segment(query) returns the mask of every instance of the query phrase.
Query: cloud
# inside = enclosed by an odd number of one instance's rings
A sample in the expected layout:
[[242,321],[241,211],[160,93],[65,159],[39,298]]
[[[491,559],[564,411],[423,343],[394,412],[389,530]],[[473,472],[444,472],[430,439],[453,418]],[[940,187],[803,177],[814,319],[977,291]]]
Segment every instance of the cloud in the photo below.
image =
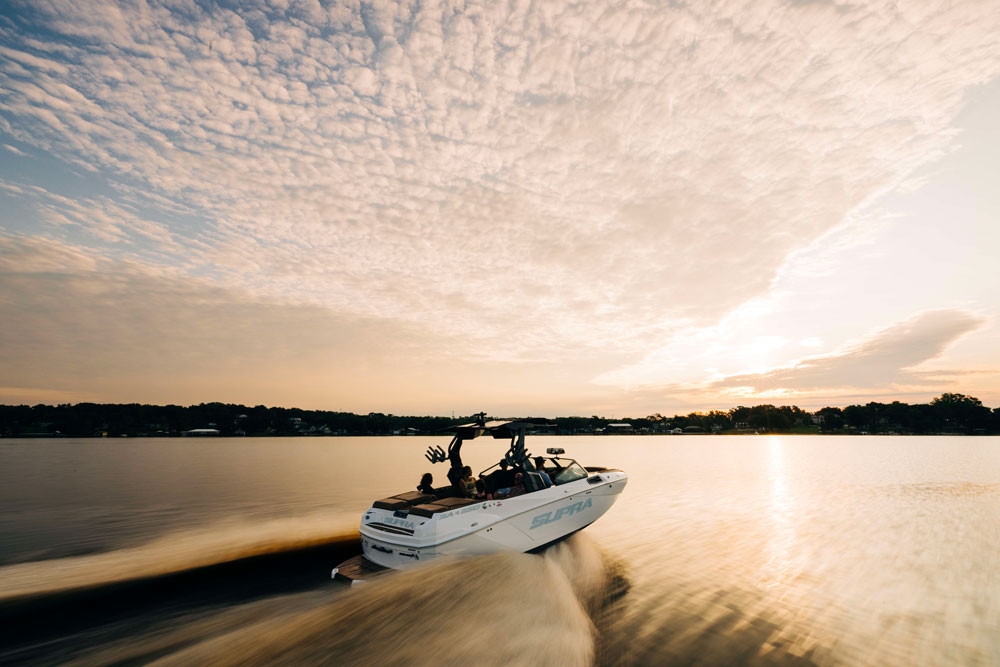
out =
[[[972,313],[956,310],[941,310],[921,313],[905,321],[894,324],[839,352],[806,358],[787,367],[754,374],[734,375],[712,383],[708,389],[737,389],[754,394],[777,392],[784,394],[839,391],[854,389],[879,391],[902,386],[923,385],[926,376],[917,369],[922,364],[938,357],[956,340],[984,325],[986,320]],[[935,381],[940,383],[956,373],[936,373]]]
[[[193,281],[180,271],[154,271],[57,243],[0,236],[0,332],[0,357],[4,373],[0,401],[16,389],[23,396],[102,401],[128,400],[167,403],[183,391],[195,400],[218,400],[221,393],[236,395],[245,402],[284,405],[352,405],[358,409],[374,409],[373,395],[398,400],[403,389],[414,396],[419,375],[402,381],[394,376],[405,361],[410,372],[421,366],[410,361],[431,344],[424,335],[381,320],[342,316],[319,308],[267,302],[245,293],[219,288],[207,281]],[[447,336],[436,339],[433,345],[447,345]]]
[[[0,235],[0,369],[0,402],[124,402],[188,404],[215,400],[321,409],[438,414],[445,410],[485,404],[502,414],[565,414],[582,400],[603,400],[585,381],[602,362],[593,358],[567,368],[547,361],[531,364],[467,358],[465,340],[444,328],[430,333],[407,323],[384,318],[346,315],[322,307],[265,300],[245,291],[219,287],[209,280],[193,280],[181,269],[154,269],[82,248],[48,240]],[[565,391],[553,392],[553,382],[566,385]]]
[[287,304],[430,336],[445,332],[454,355],[491,361],[573,361],[594,355],[640,355],[691,325],[704,327],[767,292],[786,256],[838,226],[850,211],[947,150],[966,90],[1000,74],[1000,15],[981,1],[858,4],[777,2],[672,5],[467,3],[461,12],[436,4],[245,3],[236,10],[214,3],[78,3],[51,1],[13,4],[0,28],[0,139],[26,153],[9,159],[52,156],[71,174],[92,174],[106,184],[107,194],[71,195],[56,175],[19,195],[33,201],[45,239],[92,249],[115,266],[158,275],[170,267],[235,299]]
[[[460,281],[468,302],[512,307],[548,293],[531,311],[530,323],[576,346],[602,331],[584,332],[598,316],[627,317],[633,327],[605,327],[604,343],[679,316],[713,317],[765,289],[783,255],[838,223],[854,205],[942,148],[964,89],[997,73],[996,18],[978,3],[928,4],[919,12],[884,6],[785,5],[723,6],[713,13],[693,7],[470,7],[458,16],[439,8],[376,3],[357,11],[295,7],[286,12],[190,8],[182,12],[157,3],[99,10],[54,2],[22,10],[25,17],[58,36],[5,34],[4,111],[14,119],[8,130],[18,139],[133,186],[195,206],[212,226],[219,248],[201,259],[224,267],[262,293],[296,295],[281,277],[290,263],[301,267],[305,291],[336,307],[422,313]],[[469,315],[439,306],[428,317]],[[274,245],[297,247],[290,256],[273,255]],[[415,290],[433,298],[414,301]]]
[[[724,338],[730,329],[754,328],[753,317],[770,317],[767,312],[734,313],[716,328],[681,331],[669,347],[655,351],[640,363],[597,375],[593,382],[596,386],[620,391],[603,394],[620,413],[646,405],[649,412],[662,411],[665,404],[678,413],[722,409],[747,401],[793,404],[809,409],[883,399],[925,401],[939,392],[959,390],[995,400],[993,389],[997,369],[980,364],[973,369],[951,367],[942,357],[949,348],[988,329],[988,319],[980,314],[956,309],[924,311],[848,343],[830,354],[817,354],[753,372],[725,372],[735,358],[756,361],[759,368],[767,357],[767,347],[781,344],[793,353],[813,344],[804,340],[793,346],[774,338],[751,338],[735,346]],[[713,359],[722,368],[705,368]],[[987,330],[988,341],[995,337]],[[701,372],[692,372],[692,364]]]
[[[34,213],[32,221],[35,232],[48,231],[50,237],[72,238],[85,247],[108,249],[122,246],[130,248],[129,255],[136,259],[142,258],[148,261],[182,265],[186,251],[185,246],[178,242],[168,225],[148,218],[136,204],[127,198],[115,199],[107,195],[69,197],[52,192],[34,184],[28,188],[0,180],[0,191],[4,191],[12,198],[28,203]],[[61,251],[57,244],[54,248],[55,253]]]

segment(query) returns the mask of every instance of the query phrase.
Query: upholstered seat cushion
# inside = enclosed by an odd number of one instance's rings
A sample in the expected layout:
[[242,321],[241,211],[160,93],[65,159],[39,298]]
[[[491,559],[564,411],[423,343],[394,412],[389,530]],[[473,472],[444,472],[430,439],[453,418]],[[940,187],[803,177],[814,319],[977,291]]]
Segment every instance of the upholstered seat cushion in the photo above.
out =
[[410,507],[410,514],[425,517],[429,517],[435,514],[478,503],[479,501],[475,499],[463,498],[443,498],[430,503],[422,504]]
[[403,509],[410,506],[436,501],[435,496],[421,493],[414,491],[404,493],[391,497],[375,501],[372,506],[378,509],[393,510]]

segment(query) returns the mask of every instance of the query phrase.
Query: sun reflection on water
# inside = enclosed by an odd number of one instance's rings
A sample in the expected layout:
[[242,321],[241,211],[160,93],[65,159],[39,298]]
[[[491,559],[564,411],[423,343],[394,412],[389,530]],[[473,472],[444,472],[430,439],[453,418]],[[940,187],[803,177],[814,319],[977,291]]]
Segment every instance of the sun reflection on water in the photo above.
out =
[[757,583],[761,587],[771,588],[787,584],[796,574],[793,559],[793,551],[796,537],[793,522],[795,507],[795,499],[789,488],[785,443],[779,436],[769,436],[767,444],[767,478],[770,486],[768,509],[765,525],[769,533],[766,549],[766,560],[761,569],[761,573]]

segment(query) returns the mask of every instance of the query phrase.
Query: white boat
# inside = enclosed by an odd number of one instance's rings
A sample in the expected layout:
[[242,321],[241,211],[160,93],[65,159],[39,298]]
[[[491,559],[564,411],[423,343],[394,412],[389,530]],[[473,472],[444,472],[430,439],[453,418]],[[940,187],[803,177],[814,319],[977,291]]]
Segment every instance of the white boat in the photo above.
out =
[[[525,552],[538,550],[583,529],[604,514],[613,504],[629,479],[624,471],[599,467],[583,467],[574,460],[563,457],[563,449],[549,449],[546,457],[533,457],[524,449],[525,431],[534,424],[529,421],[487,421],[482,413],[477,422],[458,426],[446,453],[441,447],[429,448],[426,457],[433,463],[450,461],[449,479],[456,480],[456,485],[434,489],[433,495],[414,491],[375,501],[363,516],[360,528],[363,557],[343,564],[332,572],[335,578],[357,579],[372,571],[372,565],[395,569],[404,569],[443,556],[466,556],[505,551]],[[463,442],[485,435],[500,439],[509,439],[509,447],[502,460],[478,475],[486,482],[488,495],[480,499],[463,497],[455,476],[462,470],[461,449]],[[508,489],[496,485],[519,472],[524,486],[522,494],[507,496]],[[541,471],[548,474],[551,483],[547,482]]]

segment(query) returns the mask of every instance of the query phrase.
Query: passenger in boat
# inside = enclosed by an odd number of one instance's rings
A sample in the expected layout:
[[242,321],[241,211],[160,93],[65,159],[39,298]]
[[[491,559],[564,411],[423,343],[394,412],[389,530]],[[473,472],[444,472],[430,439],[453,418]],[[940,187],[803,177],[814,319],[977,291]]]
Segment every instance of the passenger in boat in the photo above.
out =
[[461,484],[464,497],[469,498],[475,498],[477,490],[476,487],[476,478],[474,477],[470,466],[464,466],[462,469],[462,473]]
[[492,494],[487,493],[486,484],[484,480],[480,478],[476,480],[475,484],[476,492],[474,498],[478,500],[492,499]]
[[435,494],[433,486],[433,477],[431,473],[424,473],[417,487],[418,491],[425,494],[433,495]]
[[523,481],[523,473],[515,473],[514,484],[509,490],[507,497],[512,497],[524,494],[526,490]]
[[455,440],[449,446],[449,459],[451,466],[447,473],[447,478],[451,484],[450,495],[457,498],[465,497],[464,486],[464,471],[466,467],[463,463],[461,457],[461,450],[462,440],[456,436]]
[[514,482],[512,486],[498,489],[494,497],[499,499],[508,498],[524,494],[526,491],[523,481],[523,474],[519,472],[514,475]]
[[551,487],[553,483],[551,476],[546,471],[544,457],[538,456],[534,460],[535,466],[535,470],[540,476],[545,485],[545,488]]
[[487,478],[487,493],[494,494],[500,489],[510,488],[514,483],[514,471],[510,470],[508,462],[503,458],[499,464],[500,468],[489,474]]

